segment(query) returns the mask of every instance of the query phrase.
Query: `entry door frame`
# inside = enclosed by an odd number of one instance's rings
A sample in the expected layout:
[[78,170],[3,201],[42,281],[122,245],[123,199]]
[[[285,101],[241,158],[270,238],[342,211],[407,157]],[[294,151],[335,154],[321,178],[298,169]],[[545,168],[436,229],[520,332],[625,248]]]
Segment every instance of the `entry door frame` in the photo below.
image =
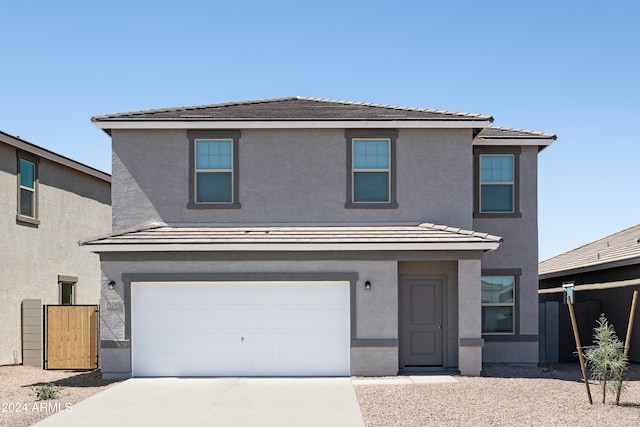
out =
[[[448,367],[448,308],[447,299],[448,289],[447,274],[404,274],[399,276],[398,297],[398,331],[399,343],[398,347],[399,357],[399,367],[400,371],[417,371],[439,369]],[[404,341],[404,331],[405,327],[403,319],[404,312],[408,309],[404,304],[403,293],[405,289],[405,282],[409,281],[422,280],[440,280],[442,284],[441,294],[442,324],[442,340],[441,344],[442,354],[442,365],[437,366],[433,366],[415,367],[417,366],[406,367],[404,359],[404,347],[409,344]]]

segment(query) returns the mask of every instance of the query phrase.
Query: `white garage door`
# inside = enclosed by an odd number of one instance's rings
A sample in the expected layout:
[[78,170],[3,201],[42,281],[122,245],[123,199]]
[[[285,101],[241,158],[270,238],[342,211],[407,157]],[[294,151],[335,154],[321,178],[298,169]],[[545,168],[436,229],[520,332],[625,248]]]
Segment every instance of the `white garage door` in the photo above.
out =
[[131,332],[132,370],[134,376],[346,376],[350,374],[350,339],[349,282],[221,282],[151,283],[132,283],[131,296]]

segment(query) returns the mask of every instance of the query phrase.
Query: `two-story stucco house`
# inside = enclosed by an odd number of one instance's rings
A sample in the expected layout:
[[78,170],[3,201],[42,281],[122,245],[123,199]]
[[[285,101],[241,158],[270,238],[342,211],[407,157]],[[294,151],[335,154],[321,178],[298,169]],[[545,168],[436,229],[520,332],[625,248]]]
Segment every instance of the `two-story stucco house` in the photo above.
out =
[[86,249],[100,254],[104,287],[101,338],[102,373],[106,377],[233,375],[387,375],[429,369],[451,369],[469,375],[480,375],[483,362],[537,363],[537,154],[556,138],[551,134],[490,127],[490,116],[297,97],[106,115],[91,120],[113,138],[113,233],[109,236],[82,243]]
[[[98,304],[100,297],[100,266],[99,257],[80,248],[77,242],[98,234],[109,233],[111,229],[110,175],[6,133],[0,132],[0,269],[0,365],[20,363],[43,366],[42,304]],[[25,324],[24,300],[29,300],[30,324]]]

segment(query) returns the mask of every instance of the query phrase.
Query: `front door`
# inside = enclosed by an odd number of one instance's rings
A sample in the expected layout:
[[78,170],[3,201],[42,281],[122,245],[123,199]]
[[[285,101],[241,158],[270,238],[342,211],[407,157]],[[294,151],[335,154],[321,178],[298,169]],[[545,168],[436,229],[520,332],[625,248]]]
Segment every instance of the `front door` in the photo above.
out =
[[443,300],[444,276],[403,276],[400,283],[400,368],[443,366]]

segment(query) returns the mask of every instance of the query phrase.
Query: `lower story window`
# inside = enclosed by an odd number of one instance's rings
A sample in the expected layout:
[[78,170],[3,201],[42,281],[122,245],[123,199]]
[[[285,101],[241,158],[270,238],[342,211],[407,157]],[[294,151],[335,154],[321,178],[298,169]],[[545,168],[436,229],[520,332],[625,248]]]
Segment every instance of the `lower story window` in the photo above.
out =
[[74,283],[66,283],[62,282],[60,285],[60,300],[61,298],[60,305],[74,305],[75,300],[74,299]]
[[490,334],[495,333],[514,333],[515,276],[482,276],[482,333],[486,333]]

